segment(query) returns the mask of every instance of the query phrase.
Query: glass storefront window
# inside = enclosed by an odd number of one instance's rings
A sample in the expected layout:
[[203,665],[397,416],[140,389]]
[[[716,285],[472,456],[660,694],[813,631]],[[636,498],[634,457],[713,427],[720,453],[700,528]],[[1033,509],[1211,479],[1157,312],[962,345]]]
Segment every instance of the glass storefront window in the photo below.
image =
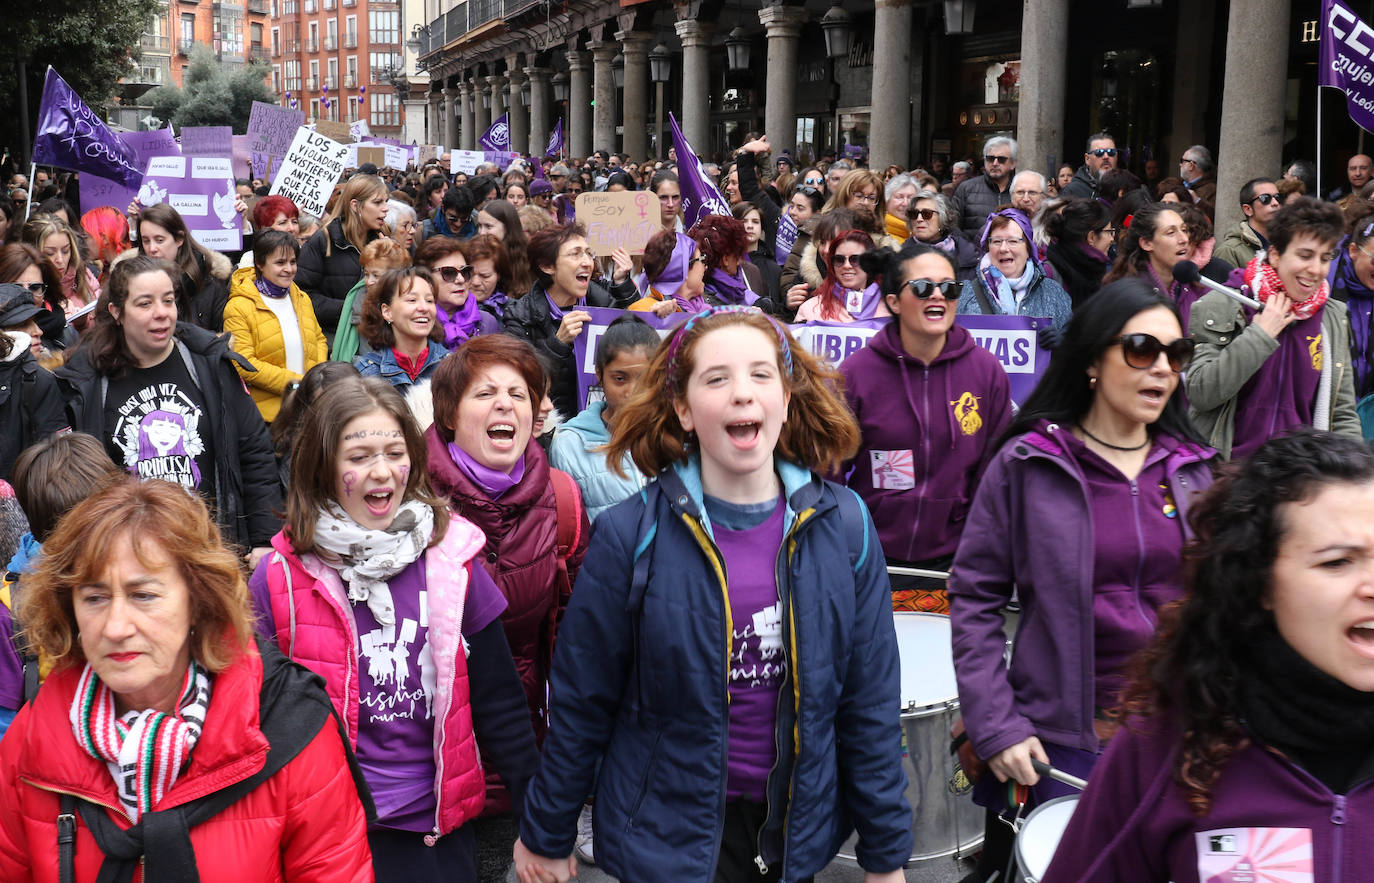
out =
[[862,110],[840,111],[839,116],[840,142],[839,156],[844,157],[867,156],[868,149],[871,112],[866,108]]

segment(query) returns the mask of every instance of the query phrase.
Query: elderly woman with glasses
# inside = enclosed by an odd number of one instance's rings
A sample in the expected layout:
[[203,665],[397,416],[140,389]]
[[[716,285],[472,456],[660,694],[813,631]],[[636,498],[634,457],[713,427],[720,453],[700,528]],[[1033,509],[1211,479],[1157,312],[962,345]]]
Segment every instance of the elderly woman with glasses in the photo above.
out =
[[1062,331],[1069,321],[1072,305],[1069,295],[1059,283],[1046,275],[1034,247],[1031,223],[1019,209],[1004,207],[989,217],[980,241],[985,252],[972,279],[964,281],[957,308],[960,314],[1013,315],[1049,318],[1055,331]]
[[886,232],[899,241],[904,240],[909,234],[907,218],[907,210],[913,199],[921,188],[915,178],[910,174],[899,172],[888,177],[885,187],[886,208],[884,218]]
[[948,255],[955,265],[956,279],[962,282],[972,278],[977,268],[980,255],[977,245],[966,237],[957,227],[957,215],[948,198],[935,190],[921,189],[911,197],[905,210],[909,232],[909,241],[936,248]]

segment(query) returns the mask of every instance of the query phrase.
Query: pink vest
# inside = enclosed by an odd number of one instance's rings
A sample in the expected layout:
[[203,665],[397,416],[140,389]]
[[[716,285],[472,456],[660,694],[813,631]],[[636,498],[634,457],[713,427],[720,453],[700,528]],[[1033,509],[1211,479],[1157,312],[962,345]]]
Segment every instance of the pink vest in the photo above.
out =
[[[465,643],[461,632],[470,561],[484,547],[485,537],[479,529],[452,513],[444,539],[423,554],[429,605],[429,642],[436,669],[434,747],[437,805],[435,833],[443,836],[481,813],[485,798],[485,785],[472,723]],[[332,703],[345,721],[351,745],[356,747],[359,709],[357,631],[346,589],[338,573],[313,554],[298,557],[281,531],[273,539],[267,575],[278,644],[289,657],[323,676]]]

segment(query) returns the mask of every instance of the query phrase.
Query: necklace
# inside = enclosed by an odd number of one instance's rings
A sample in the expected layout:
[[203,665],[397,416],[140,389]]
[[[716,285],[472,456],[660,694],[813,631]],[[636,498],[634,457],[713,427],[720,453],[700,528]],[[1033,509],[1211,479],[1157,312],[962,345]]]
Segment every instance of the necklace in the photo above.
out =
[[1127,452],[1134,452],[1139,451],[1145,448],[1151,443],[1151,439],[1148,435],[1145,441],[1138,445],[1132,446],[1123,446],[1110,443],[1099,438],[1086,429],[1080,422],[1077,426],[1088,438],[1102,446],[1116,451]]

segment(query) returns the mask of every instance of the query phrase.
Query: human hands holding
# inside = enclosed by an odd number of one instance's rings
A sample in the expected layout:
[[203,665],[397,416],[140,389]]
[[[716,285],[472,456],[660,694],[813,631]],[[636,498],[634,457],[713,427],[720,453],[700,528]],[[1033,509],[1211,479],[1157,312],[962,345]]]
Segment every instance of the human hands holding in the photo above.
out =
[[750,141],[739,148],[739,152],[758,153],[766,153],[771,151],[771,147],[767,139],[766,135]]
[[538,855],[530,851],[518,838],[514,843],[513,858],[517,879],[522,883],[566,883],[577,876],[577,861],[572,855],[559,859],[553,859]]
[[560,342],[570,345],[573,341],[582,331],[585,325],[591,321],[591,315],[585,310],[578,309],[566,312],[560,323],[555,336]]
[[1032,736],[1003,750],[988,760],[989,769],[995,774],[999,782],[1006,782],[1009,778],[1025,786],[1035,786],[1041,777],[1032,767],[1032,757],[1048,765],[1049,759],[1037,737]]

